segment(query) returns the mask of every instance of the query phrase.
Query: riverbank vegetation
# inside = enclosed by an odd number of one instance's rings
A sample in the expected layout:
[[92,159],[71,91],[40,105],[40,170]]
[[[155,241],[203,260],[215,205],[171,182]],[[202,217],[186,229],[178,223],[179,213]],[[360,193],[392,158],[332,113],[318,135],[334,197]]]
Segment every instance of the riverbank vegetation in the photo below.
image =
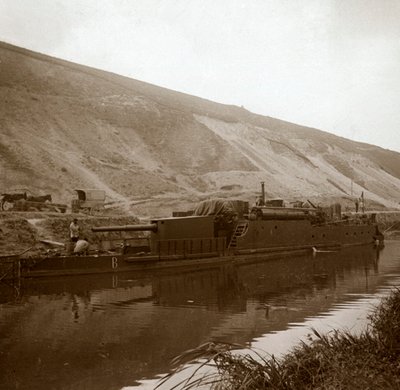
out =
[[326,335],[319,334],[316,330],[308,342],[303,342],[289,353],[279,360],[272,357],[266,358],[255,353],[244,355],[234,352],[237,346],[223,344],[207,343],[178,357],[174,363],[201,361],[201,367],[211,365],[215,368],[210,370],[210,374],[201,376],[193,375],[180,384],[186,389],[193,388],[203,385],[220,390],[229,390],[238,389],[249,390],[272,389],[280,390],[317,389],[323,390],[334,389],[400,389],[400,290],[396,289],[386,298],[381,303],[369,317],[369,325],[360,335],[353,335],[348,332],[335,331]]

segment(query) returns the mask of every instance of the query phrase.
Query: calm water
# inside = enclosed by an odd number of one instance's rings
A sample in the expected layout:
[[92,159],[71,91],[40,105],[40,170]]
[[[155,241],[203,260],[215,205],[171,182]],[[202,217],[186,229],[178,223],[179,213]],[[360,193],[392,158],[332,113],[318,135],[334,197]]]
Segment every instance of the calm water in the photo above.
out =
[[319,325],[328,331],[334,327],[354,329],[361,324],[365,326],[366,316],[375,302],[392,287],[400,284],[400,241],[389,241],[381,252],[371,247],[358,247],[337,252],[272,260],[240,267],[223,266],[201,271],[142,274],[126,274],[60,278],[24,282],[19,286],[0,285],[0,389],[91,389],[154,388],[155,378],[170,371],[170,359],[207,341],[227,341],[262,349],[273,354],[283,353],[294,345],[313,326]]

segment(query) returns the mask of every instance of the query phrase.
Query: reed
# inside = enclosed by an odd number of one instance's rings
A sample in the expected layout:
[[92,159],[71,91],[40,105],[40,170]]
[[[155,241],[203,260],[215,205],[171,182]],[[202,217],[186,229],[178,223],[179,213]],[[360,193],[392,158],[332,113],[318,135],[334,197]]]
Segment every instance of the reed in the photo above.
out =
[[[313,329],[314,338],[310,336],[308,342],[303,342],[282,358],[278,360],[273,357],[265,358],[255,351],[251,354],[244,355],[238,354],[235,350],[245,348],[237,345],[220,343],[206,343],[177,357],[173,362],[177,369],[163,379],[159,386],[169,380],[170,377],[189,363],[200,363],[196,372],[174,387],[189,389],[205,386],[217,390],[226,390],[241,389],[246,390],[275,389],[279,390],[318,389],[322,390],[343,389],[391,389],[400,388],[400,289],[395,289],[388,297],[383,299],[381,303],[369,317],[369,325],[365,331],[356,336],[344,331],[334,331],[324,336]],[[213,366],[209,374],[200,376],[196,375],[206,365]]]

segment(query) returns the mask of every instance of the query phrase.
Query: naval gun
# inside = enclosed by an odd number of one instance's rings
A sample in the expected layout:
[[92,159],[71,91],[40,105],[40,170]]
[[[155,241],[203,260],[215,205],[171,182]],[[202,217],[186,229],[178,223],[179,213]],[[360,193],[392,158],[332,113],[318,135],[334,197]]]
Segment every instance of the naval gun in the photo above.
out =
[[111,226],[93,227],[92,230],[94,232],[106,232],[127,231],[148,231],[157,232],[157,225],[156,223],[152,223],[150,224],[126,225],[118,226]]
[[187,238],[212,237],[214,234],[213,224],[214,216],[187,216],[185,217],[174,217],[162,218],[151,220],[149,224],[111,226],[93,227],[92,232],[99,232],[134,231],[138,232],[143,231],[149,231],[151,235],[152,240],[172,240]]

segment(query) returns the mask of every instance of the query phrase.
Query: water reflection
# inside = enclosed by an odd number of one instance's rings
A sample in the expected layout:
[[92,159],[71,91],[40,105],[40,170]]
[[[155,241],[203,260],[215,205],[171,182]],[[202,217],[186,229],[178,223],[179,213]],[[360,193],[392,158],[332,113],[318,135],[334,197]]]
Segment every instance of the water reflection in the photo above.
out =
[[278,332],[330,309],[335,304],[351,301],[375,292],[387,279],[387,274],[398,274],[400,267],[397,260],[400,243],[390,243],[380,255],[374,247],[359,247],[339,252],[272,260],[248,265],[215,267],[205,270],[182,272],[102,275],[25,281],[19,286],[0,285],[0,381],[5,389],[119,389],[124,386],[132,386],[143,378],[153,378],[170,370],[169,361],[186,350],[209,340],[228,341],[247,345],[264,334]]

